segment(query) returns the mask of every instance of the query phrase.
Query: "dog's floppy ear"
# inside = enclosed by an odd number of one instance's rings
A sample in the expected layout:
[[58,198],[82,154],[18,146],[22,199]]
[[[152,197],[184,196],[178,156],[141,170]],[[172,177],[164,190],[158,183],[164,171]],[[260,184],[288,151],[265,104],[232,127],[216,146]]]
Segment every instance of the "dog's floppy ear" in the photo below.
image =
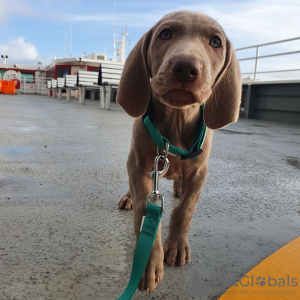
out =
[[147,61],[147,56],[148,48],[151,38],[152,33],[153,32],[149,31],[141,38],[132,50],[129,55],[126,61],[122,74],[118,90],[117,97],[117,101],[120,105],[130,116],[135,117],[139,117],[144,114],[147,108],[150,96],[150,75],[148,70]]
[[215,82],[213,89],[212,94],[205,104],[204,115],[204,119],[207,126],[212,129],[218,129],[238,120],[240,108],[242,87],[241,82],[241,75],[238,60],[234,50],[229,40],[227,38],[226,45],[226,56],[224,65]]

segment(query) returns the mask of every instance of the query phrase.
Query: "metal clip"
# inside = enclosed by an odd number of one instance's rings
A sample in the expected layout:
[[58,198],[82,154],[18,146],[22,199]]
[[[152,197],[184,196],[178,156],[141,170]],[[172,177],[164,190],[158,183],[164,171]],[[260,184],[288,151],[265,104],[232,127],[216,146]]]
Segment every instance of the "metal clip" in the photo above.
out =
[[[153,171],[149,173],[150,176],[153,180],[153,192],[147,196],[147,203],[153,203],[157,205],[157,202],[160,201],[160,203],[162,211],[164,211],[164,197],[159,193],[158,186],[158,180],[166,174],[168,170],[170,164],[168,159],[167,157],[169,145],[167,143],[166,145],[166,155],[165,155],[158,154],[155,159],[154,162],[154,171]],[[159,161],[165,161],[164,168],[160,171],[158,171],[158,165]]]
[[[165,154],[162,154],[166,157],[168,157],[169,151],[169,143],[166,142],[166,149],[164,150],[163,148],[163,153]],[[160,154],[160,149],[162,148],[158,147],[157,148],[157,156],[161,155]]]
[[161,211],[164,212],[164,197],[162,195],[158,194],[152,194],[154,193],[147,195],[147,204],[150,203],[157,205],[158,205],[158,201],[160,201],[160,203]]

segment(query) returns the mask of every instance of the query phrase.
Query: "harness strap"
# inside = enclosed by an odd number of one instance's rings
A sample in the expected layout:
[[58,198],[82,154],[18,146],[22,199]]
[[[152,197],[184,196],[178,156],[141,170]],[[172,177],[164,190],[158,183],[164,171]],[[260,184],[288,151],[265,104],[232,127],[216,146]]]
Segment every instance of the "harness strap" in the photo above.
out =
[[149,257],[152,247],[154,243],[161,218],[162,214],[162,210],[161,207],[151,203],[148,203],[146,216],[139,236],[134,256],[131,275],[129,282],[125,290],[121,296],[116,300],[130,300],[134,294],[139,284],[141,279]]
[[169,145],[169,152],[175,156],[179,156],[183,160],[192,159],[197,157],[203,152],[202,147],[206,136],[207,128],[203,118],[204,104],[202,104],[201,109],[201,118],[198,130],[194,141],[188,150],[184,150],[175,146],[171,144],[166,137],[162,136],[156,126],[153,118],[147,113],[143,117],[144,124],[156,145],[160,148],[166,150],[166,143],[170,144]]

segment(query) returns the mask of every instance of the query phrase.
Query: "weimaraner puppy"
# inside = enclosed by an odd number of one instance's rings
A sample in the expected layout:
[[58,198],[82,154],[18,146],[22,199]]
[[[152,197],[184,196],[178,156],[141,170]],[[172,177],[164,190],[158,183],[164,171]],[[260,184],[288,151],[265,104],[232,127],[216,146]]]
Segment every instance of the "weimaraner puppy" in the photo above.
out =
[[152,181],[149,175],[153,168],[154,159],[157,153],[157,148],[143,122],[142,116],[148,109],[161,135],[167,138],[171,144],[184,150],[188,149],[194,141],[200,123],[203,119],[207,127],[206,137],[202,146],[203,153],[192,159],[183,160],[178,156],[169,155],[170,167],[164,178],[174,180],[174,195],[180,198],[179,205],[173,210],[170,221],[168,236],[162,245],[160,225],[139,289],[151,293],[164,276],[164,260],[170,265],[183,265],[191,259],[188,235],[193,214],[207,175],[208,169],[207,165],[210,154],[214,129],[218,129],[238,120],[241,98],[241,76],[238,62],[233,48],[220,25],[213,19],[199,12],[179,11],[167,15],[142,36],[129,55],[125,64],[116,100],[130,116],[136,118],[133,127],[133,135],[127,165],[129,180],[129,190],[119,203],[119,208],[134,209],[134,225],[136,237],[139,236],[142,217],[146,214],[146,196],[152,192]]

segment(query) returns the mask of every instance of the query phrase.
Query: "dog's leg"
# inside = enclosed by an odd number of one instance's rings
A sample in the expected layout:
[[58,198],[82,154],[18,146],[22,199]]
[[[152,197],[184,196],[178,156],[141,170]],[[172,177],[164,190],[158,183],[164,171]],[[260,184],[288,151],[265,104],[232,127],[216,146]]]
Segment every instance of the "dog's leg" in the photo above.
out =
[[180,180],[174,180],[173,185],[173,196],[179,198],[181,197],[181,195],[182,181]]
[[191,222],[200,194],[205,182],[206,175],[208,171],[207,165],[205,166],[195,174],[194,172],[187,177],[182,179],[182,192],[179,205],[173,210],[171,217],[169,228],[169,233],[163,245],[165,258],[167,263],[172,266],[176,264],[180,265],[184,265],[185,263],[190,261],[191,255],[188,238]]
[[[146,207],[147,195],[152,192],[152,180],[149,176],[149,170],[145,170],[144,168],[139,168],[137,164],[132,160],[130,155],[129,157],[128,164],[127,163],[128,169],[129,181],[131,194],[134,204],[133,208],[134,214],[134,228],[136,236],[136,240],[137,242],[140,233],[140,229],[142,217],[146,215]],[[156,239],[152,248],[148,262],[141,280],[139,286],[139,291],[153,292],[158,284],[162,279],[164,275],[164,255],[163,248],[161,240],[161,225],[160,223],[157,233]]]
[[132,209],[133,205],[132,207],[132,199],[130,189],[122,198],[118,204],[119,208],[122,209],[128,210]]

